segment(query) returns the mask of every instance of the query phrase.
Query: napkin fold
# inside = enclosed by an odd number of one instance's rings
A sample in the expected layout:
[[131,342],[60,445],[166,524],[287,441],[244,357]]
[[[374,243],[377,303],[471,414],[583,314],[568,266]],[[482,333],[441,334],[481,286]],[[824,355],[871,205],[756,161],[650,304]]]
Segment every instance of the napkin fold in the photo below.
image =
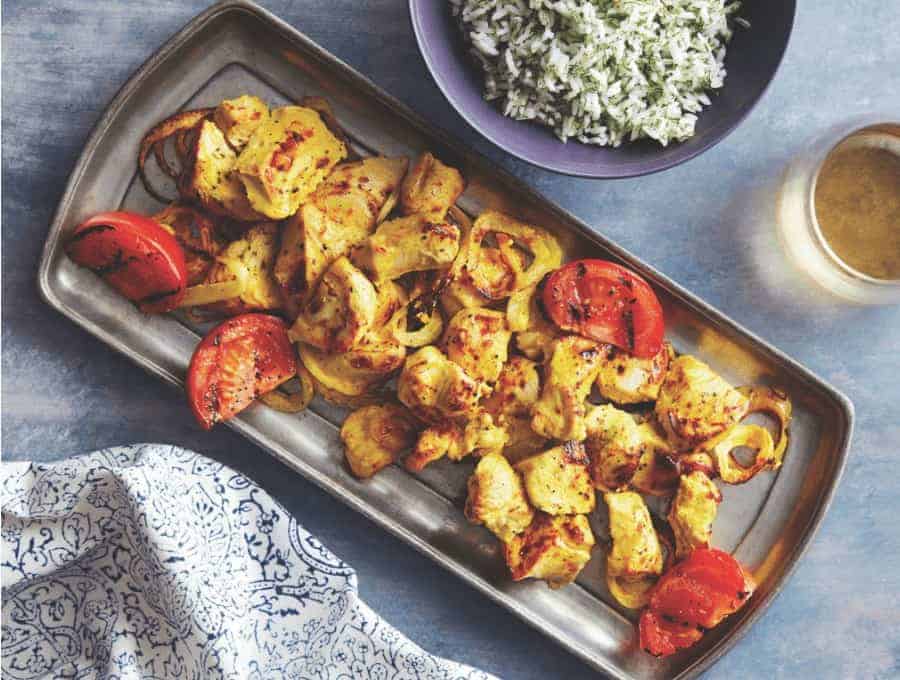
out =
[[234,678],[258,680],[273,678],[373,678],[377,680],[416,678],[490,680],[489,674],[428,654],[378,617],[358,596],[355,572],[313,537],[271,497],[243,475],[191,451],[156,443],[111,448],[53,464],[5,463],[0,470],[2,493],[2,676],[7,679],[62,678]]

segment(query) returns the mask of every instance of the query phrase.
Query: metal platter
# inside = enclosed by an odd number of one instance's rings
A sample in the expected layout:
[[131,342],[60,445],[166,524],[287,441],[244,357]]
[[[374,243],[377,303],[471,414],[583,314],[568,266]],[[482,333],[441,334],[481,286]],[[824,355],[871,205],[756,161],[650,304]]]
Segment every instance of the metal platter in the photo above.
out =
[[201,13],[150,58],[116,95],[88,140],[55,215],[40,265],[39,287],[47,303],[155,375],[175,385],[182,384],[199,330],[176,316],[145,316],[91,273],[70,263],[60,246],[69,230],[92,213],[118,208],[154,213],[160,207],[136,179],[135,160],[141,135],[157,121],[179,109],[213,105],[222,99],[251,92],[276,105],[314,94],[328,98],[360,154],[415,155],[426,149],[461,169],[470,185],[458,205],[472,215],[492,206],[554,231],[570,253],[620,260],[652,282],[665,307],[668,338],[678,351],[696,354],[734,384],[769,384],[782,386],[795,402],[790,444],[784,465],[777,474],[761,474],[741,487],[725,487],[713,541],[752,569],[760,587],[748,605],[693,647],[665,660],[656,660],[638,649],[631,613],[616,607],[604,584],[605,520],[598,511],[592,519],[600,546],[575,585],[552,591],[540,582],[511,582],[496,541],[482,528],[468,524],[461,511],[471,464],[440,461],[417,477],[394,465],[367,482],[357,480],[346,470],[337,431],[344,412],[317,399],[302,415],[282,414],[256,404],[228,424],[297,471],[427,555],[601,671],[615,678],[692,678],[716,660],[748,629],[783,585],[823,517],[844,468],[854,413],[849,400],[811,373],[479,155],[459,145],[308,38],[250,1],[230,0]]

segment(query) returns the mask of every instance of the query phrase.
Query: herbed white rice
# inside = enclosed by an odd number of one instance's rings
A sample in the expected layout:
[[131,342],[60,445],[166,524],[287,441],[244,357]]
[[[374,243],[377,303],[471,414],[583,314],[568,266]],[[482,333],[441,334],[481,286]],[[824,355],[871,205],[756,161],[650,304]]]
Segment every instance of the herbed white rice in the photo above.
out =
[[472,55],[484,66],[484,98],[498,101],[504,114],[516,119],[537,121],[552,128],[564,143],[569,137],[588,144],[619,146],[623,141],[649,137],[664,145],[692,137],[699,110],[710,102],[707,92],[723,86],[725,48],[732,35],[729,22],[747,23],[733,16],[741,3],[716,0],[448,0],[471,46]]

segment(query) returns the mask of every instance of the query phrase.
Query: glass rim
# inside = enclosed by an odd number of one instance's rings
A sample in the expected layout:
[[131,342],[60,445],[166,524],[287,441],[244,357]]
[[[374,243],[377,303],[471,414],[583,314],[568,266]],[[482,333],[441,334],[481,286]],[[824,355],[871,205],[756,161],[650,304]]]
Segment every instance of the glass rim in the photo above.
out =
[[[831,261],[847,274],[864,283],[882,288],[900,288],[900,276],[888,279],[874,277],[855,268],[840,257],[830,245],[821,230],[815,206],[815,192],[820,172],[829,156],[843,144],[853,137],[869,131],[894,135],[900,141],[900,121],[887,120],[882,122],[869,122],[858,125],[848,132],[843,132],[836,142],[830,143],[816,161],[815,169],[810,182],[807,200],[811,227],[817,243]],[[886,128],[897,128],[892,130]]]

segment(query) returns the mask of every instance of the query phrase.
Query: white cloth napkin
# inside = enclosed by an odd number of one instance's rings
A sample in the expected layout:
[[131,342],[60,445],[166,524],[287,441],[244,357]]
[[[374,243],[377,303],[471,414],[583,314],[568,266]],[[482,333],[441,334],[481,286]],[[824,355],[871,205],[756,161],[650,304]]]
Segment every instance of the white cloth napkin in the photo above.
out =
[[149,444],[114,448],[53,464],[10,463],[2,465],[2,674],[5,679],[62,678],[262,678],[489,679],[483,672],[427,654],[378,617],[358,596],[355,572],[306,531],[283,508],[250,480],[217,462],[177,447]]

